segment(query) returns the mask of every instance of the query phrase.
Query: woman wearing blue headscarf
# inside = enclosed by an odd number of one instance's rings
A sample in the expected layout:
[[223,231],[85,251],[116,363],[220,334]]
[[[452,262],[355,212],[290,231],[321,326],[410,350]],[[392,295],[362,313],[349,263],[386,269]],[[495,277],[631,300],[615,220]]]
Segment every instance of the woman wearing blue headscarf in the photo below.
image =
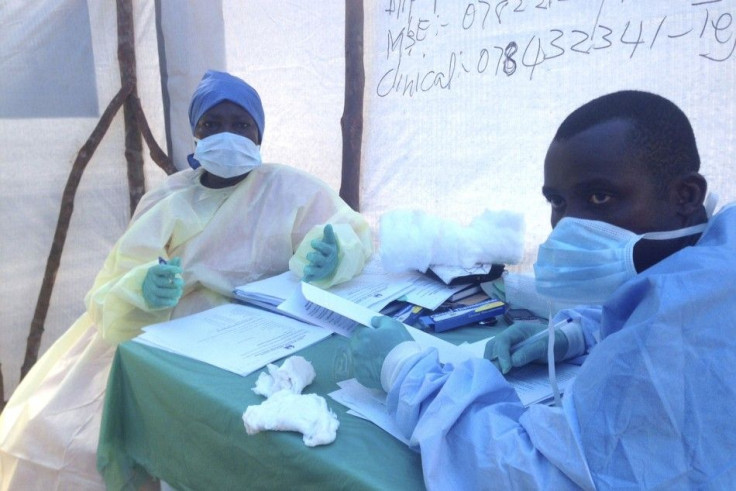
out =
[[228,302],[234,287],[290,269],[305,280],[326,287],[348,280],[360,272],[372,249],[368,223],[322,181],[288,166],[261,163],[260,149],[265,127],[265,117],[258,93],[241,79],[222,72],[208,71],[195,91],[188,112],[196,147],[187,169],[168,177],[163,184],[143,197],[128,228],[111,251],[86,298],[87,311],[49,349],[19,385],[0,416],[0,489],[105,489],[96,467],[96,449],[106,382],[116,344],[136,336],[144,326],[191,314]]

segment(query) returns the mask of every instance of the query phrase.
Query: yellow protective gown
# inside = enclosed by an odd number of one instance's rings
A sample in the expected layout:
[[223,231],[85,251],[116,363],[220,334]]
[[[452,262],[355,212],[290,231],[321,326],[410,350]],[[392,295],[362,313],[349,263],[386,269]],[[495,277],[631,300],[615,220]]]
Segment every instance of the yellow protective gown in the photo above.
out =
[[[321,237],[323,226],[331,222],[338,238],[340,263],[334,277],[319,284],[325,288],[359,274],[372,249],[369,226],[362,216],[350,209],[327,184],[294,168],[273,164],[263,164],[235,186],[213,190],[198,184],[202,170],[184,170],[168,178],[161,187],[144,196],[128,229],[113,248],[86,299],[87,310],[36,363],[13,394],[0,417],[0,490],[51,489],[67,490],[105,489],[96,467],[96,453],[101,413],[107,378],[116,344],[136,336],[143,326],[194,313],[227,302],[234,287],[290,269],[301,276],[311,239]],[[148,309],[141,295],[141,285],[148,268],[155,264],[159,256],[166,258],[180,257],[184,282],[183,295],[175,309]]]

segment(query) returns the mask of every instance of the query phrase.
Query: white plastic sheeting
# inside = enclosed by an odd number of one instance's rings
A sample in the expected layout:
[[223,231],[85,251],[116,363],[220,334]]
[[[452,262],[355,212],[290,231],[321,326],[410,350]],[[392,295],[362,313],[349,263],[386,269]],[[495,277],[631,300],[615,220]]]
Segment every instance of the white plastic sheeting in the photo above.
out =
[[223,0],[220,12],[208,2],[180,2],[162,1],[162,23],[166,46],[166,67],[171,105],[171,121],[174,163],[179,167],[186,166],[186,155],[193,151],[193,141],[187,113],[191,95],[205,70],[209,68],[229,71],[244,79],[257,89],[264,105],[266,126],[261,150],[264,161],[288,164],[314,173],[338,190],[340,185],[342,151],[340,119],[343,111],[344,85],[344,3],[339,1],[321,2],[283,2]]
[[[518,270],[530,267],[537,245],[549,231],[548,208],[541,195],[543,154],[561,120],[572,110],[598,95],[624,88],[650,90],[672,99],[691,117],[701,153],[703,173],[723,202],[736,199],[736,166],[731,162],[736,132],[736,1],[604,0],[468,0],[444,2],[429,0],[365,0],[366,95],[360,208],[375,227],[381,214],[395,208],[419,208],[441,217],[467,223],[486,208],[524,211],[527,223],[526,255]],[[78,0],[6,0],[0,4],[0,71],[0,172],[2,227],[0,238],[0,355],[7,399],[17,383],[29,329],[55,227],[61,195],[72,162],[119,86],[115,3]],[[228,70],[250,82],[261,93],[266,113],[263,159],[305,169],[339,189],[344,78],[344,2],[333,0],[321,2],[252,0],[134,0],[139,91],[153,134],[181,169],[193,147],[187,114],[190,94],[207,68]],[[83,298],[110,247],[124,229],[129,217],[121,112],[98,149],[82,181],[46,324],[42,352],[84,310]],[[154,186],[164,175],[147,159],[148,186]],[[168,107],[169,139],[165,127],[164,107]]]
[[365,102],[370,112],[364,132],[363,187],[361,206],[372,217],[396,207],[419,207],[443,217],[468,221],[484,208],[522,210],[527,218],[526,255],[521,268],[527,268],[534,262],[537,246],[550,231],[549,208],[541,194],[544,154],[558,126],[570,112],[595,97],[621,89],[649,90],[671,99],[691,117],[701,155],[701,170],[722,201],[736,199],[736,168],[732,159],[736,125],[736,1],[606,0],[468,0],[449,2],[388,0],[367,9],[366,48],[369,54]]
[[[0,31],[4,40],[0,45],[0,70],[3,74],[0,95],[3,109],[0,118],[0,174],[2,229],[0,233],[0,320],[1,324],[0,351],[6,399],[17,385],[30,327],[58,217],[62,193],[70,170],[78,152],[98,122],[99,117],[121,86],[117,60],[117,28],[114,2],[86,2],[82,0],[47,0],[36,2],[10,0],[0,3]],[[128,223],[129,209],[122,115],[121,110],[89,163],[78,190],[72,219],[46,322],[41,352],[45,350],[84,309],[83,298],[109,249]],[[153,2],[135,2],[137,57],[139,80],[138,90],[154,135],[165,144]],[[154,178],[163,174],[147,161],[147,172]],[[25,80],[12,87],[5,79]],[[38,97],[44,104],[33,103]]]

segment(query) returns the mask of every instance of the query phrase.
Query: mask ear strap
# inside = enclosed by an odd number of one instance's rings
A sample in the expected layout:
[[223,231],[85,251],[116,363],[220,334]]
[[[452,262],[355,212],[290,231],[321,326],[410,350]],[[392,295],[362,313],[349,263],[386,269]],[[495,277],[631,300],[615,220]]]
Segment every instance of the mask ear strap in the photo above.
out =
[[555,406],[561,407],[561,399],[556,377],[556,371],[554,350],[555,336],[555,326],[553,324],[552,306],[551,302],[548,302],[548,342],[547,351],[548,371],[550,383],[553,391]]
[[648,232],[642,235],[643,239],[656,240],[664,240],[675,239],[697,234],[703,232],[707,226],[707,222],[703,223],[680,229],[668,231]]
[[713,215],[718,201],[718,195],[713,192],[709,192],[706,196],[704,205],[707,216],[709,220]]

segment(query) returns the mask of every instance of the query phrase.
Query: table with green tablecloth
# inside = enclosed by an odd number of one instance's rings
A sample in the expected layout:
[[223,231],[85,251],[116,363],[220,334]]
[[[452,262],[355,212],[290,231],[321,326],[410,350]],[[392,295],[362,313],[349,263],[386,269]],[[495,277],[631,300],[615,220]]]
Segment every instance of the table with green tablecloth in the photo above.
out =
[[[241,416],[248,406],[260,404],[264,399],[252,391],[260,371],[244,377],[201,362],[131,341],[118,346],[109,377],[98,452],[98,464],[109,489],[137,488],[139,484],[153,477],[161,479],[178,489],[210,490],[243,489],[424,489],[420,455],[370,422],[347,413],[347,409],[326,395],[338,388],[337,384],[344,376],[334,367],[335,353],[347,347],[348,339],[336,334],[297,353],[313,363],[316,373],[315,381],[303,391],[323,396],[340,421],[336,440],[328,445],[309,448],[303,444],[301,433],[269,431],[247,436]],[[453,343],[472,342],[496,333],[500,329],[477,326],[443,333],[442,337]]]

